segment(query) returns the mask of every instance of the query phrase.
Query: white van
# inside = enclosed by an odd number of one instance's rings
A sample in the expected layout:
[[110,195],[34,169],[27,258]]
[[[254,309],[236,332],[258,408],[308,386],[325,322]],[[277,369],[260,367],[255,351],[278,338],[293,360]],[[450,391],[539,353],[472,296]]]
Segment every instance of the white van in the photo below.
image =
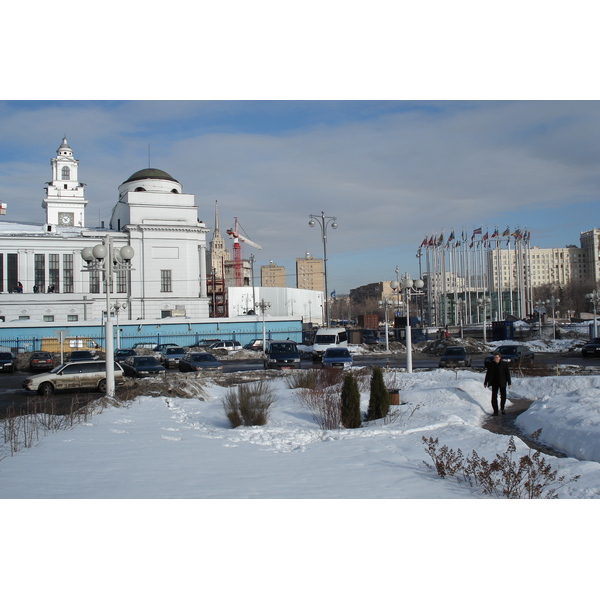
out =
[[348,335],[345,328],[319,328],[316,333],[314,339],[312,351],[312,356],[313,360],[320,360],[326,349],[333,347],[348,347]]

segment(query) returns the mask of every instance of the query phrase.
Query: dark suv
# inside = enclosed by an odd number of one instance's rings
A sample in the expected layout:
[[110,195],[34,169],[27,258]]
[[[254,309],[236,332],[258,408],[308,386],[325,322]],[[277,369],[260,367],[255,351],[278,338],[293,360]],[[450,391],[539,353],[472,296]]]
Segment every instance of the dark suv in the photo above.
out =
[[301,359],[295,342],[289,340],[281,341],[273,341],[269,340],[266,344],[264,363],[264,369],[276,368],[281,369],[293,369],[300,368],[301,364]]
[[0,352],[0,371],[5,372],[14,372],[14,358],[11,352]]

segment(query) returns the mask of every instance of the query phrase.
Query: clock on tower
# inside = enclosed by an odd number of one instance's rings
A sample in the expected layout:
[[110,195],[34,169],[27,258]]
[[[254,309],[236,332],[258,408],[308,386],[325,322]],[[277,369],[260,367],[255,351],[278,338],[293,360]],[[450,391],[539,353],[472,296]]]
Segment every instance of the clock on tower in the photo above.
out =
[[70,212],[59,212],[58,215],[58,221],[59,225],[64,226],[73,226],[74,224],[74,214]]

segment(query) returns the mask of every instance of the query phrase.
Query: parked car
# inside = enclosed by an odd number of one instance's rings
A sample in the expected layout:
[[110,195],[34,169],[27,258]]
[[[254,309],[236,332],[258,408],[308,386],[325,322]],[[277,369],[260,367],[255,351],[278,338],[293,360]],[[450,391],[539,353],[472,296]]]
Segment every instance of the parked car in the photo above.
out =
[[68,362],[72,362],[92,360],[97,360],[98,356],[93,354],[89,351],[85,350],[76,350],[67,355],[66,360]]
[[[58,366],[49,372],[32,375],[23,380],[22,386],[27,390],[36,392],[41,395],[47,396],[52,394],[56,391],[65,390],[71,391],[89,389],[97,390],[102,393],[106,393],[106,361],[99,360],[66,363]],[[114,372],[115,384],[121,386],[124,382],[123,370],[119,363],[114,362]]]
[[172,343],[164,343],[156,345],[153,347],[153,351],[162,353],[166,348],[173,347],[179,347],[178,344]]
[[263,340],[261,339],[253,339],[242,347],[245,349],[258,351],[262,351],[263,347]]
[[593,338],[583,346],[581,352],[583,357],[595,356],[600,355],[600,338]]
[[137,355],[126,357],[121,363],[125,375],[131,377],[150,377],[159,375],[165,372],[165,367],[153,356],[144,356]]
[[440,357],[439,364],[439,368],[471,367],[471,358],[464,347],[460,346],[448,346],[444,351]]
[[322,356],[322,367],[350,368],[353,364],[353,360],[348,348],[343,347],[327,348]]
[[219,342],[215,342],[209,345],[208,349],[212,351],[215,350],[225,350],[229,353],[243,349],[239,341],[220,341]]
[[132,347],[133,350],[143,349],[147,349],[152,350],[155,348],[156,344],[153,342],[137,342],[139,343],[135,343]]
[[217,370],[222,369],[222,363],[217,360],[213,355],[207,352],[191,352],[184,355],[179,361],[179,368],[180,372],[190,372],[208,369],[209,370]]
[[514,344],[512,345],[504,345],[495,349],[493,353],[484,359],[484,364],[486,367],[493,362],[493,354],[499,352],[502,360],[509,363],[514,366],[521,366],[527,363],[533,363],[534,359],[534,354],[530,349],[523,345],[518,345]]
[[114,351],[114,357],[116,361],[120,362],[124,360],[129,357],[138,355],[134,349],[119,349]]
[[190,346],[190,348],[199,349],[205,349],[209,348],[211,344],[213,344],[217,342],[221,342],[221,340],[217,338],[210,338],[212,339],[208,339],[200,340],[194,344]]
[[54,366],[54,362],[52,354],[48,352],[37,351],[32,353],[30,357],[29,364],[29,371],[47,371],[51,370]]
[[184,349],[180,347],[166,347],[161,353],[160,357],[160,361],[166,369],[177,366],[180,359],[187,353]]
[[12,353],[8,352],[0,352],[0,371],[5,372],[14,372],[14,357]]
[[278,341],[268,340],[265,349],[264,368],[269,369],[273,368],[280,369],[293,369],[300,368],[301,364],[301,360],[296,343],[289,340]]

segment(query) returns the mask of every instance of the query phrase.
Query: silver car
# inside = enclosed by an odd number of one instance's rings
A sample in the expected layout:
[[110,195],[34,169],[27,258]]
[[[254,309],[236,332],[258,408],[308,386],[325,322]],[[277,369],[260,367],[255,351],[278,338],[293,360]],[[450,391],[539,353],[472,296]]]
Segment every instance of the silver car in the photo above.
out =
[[[97,390],[101,393],[106,393],[106,361],[80,361],[72,363],[63,363],[49,372],[32,375],[24,380],[22,386],[29,391],[34,391],[41,395],[48,396],[56,391],[67,390],[79,390],[90,389]],[[121,364],[114,362],[114,372],[115,384],[120,385],[124,383],[124,376]]]

